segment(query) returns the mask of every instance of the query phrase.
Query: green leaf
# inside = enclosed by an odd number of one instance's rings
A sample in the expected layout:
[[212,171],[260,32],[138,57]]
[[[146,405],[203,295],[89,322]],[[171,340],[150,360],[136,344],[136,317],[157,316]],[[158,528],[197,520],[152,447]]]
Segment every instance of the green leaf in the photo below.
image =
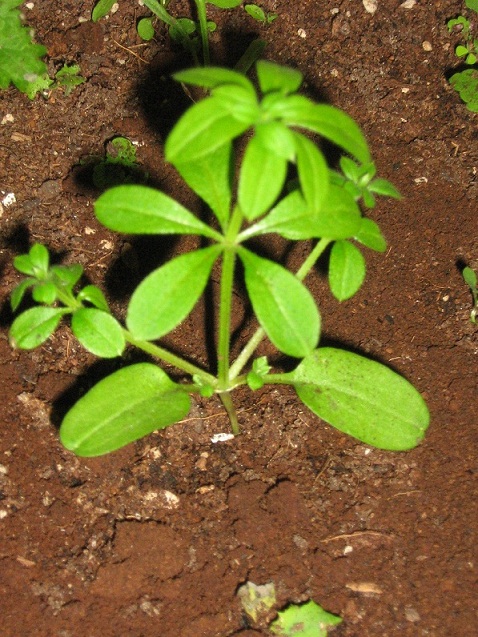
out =
[[213,89],[221,85],[234,85],[242,87],[248,91],[250,95],[255,97],[256,93],[253,85],[245,74],[225,68],[209,66],[211,67],[202,67],[183,70],[173,74],[173,78],[177,81],[183,83],[202,87],[208,89]]
[[142,40],[146,41],[150,41],[154,38],[155,32],[152,22],[153,22],[153,18],[143,18],[138,21],[137,26],[137,30],[138,34]]
[[98,0],[93,9],[91,18],[93,22],[96,22],[108,14],[114,4],[116,0]]
[[55,88],[63,88],[65,95],[69,95],[75,87],[80,85],[87,80],[79,74],[81,70],[79,65],[65,65],[60,69],[59,69],[55,76]]
[[310,130],[324,137],[340,147],[364,163],[372,161],[367,142],[356,122],[343,111],[333,106],[322,104],[316,104],[304,96],[298,95],[291,95],[279,102],[272,108],[268,109],[269,114],[278,117],[289,126],[294,126]]
[[83,273],[83,267],[79,264],[70,264],[72,265],[56,266],[51,266],[50,273],[52,276],[52,280],[58,285],[63,288],[72,289],[75,284],[79,281]]
[[361,224],[361,214],[358,205],[351,194],[345,189],[334,184],[330,184],[327,194],[327,198],[320,212],[314,217],[315,229],[315,237],[325,237],[338,240],[353,237],[359,231]]
[[52,305],[57,298],[57,288],[55,284],[51,281],[44,281],[35,285],[32,292],[32,296],[35,301],[42,304],[48,305]]
[[337,300],[343,301],[352,297],[358,290],[361,286],[365,278],[366,270],[365,260],[359,249],[348,241],[343,240],[334,242],[332,247],[329,264],[329,272],[328,276],[330,289]]
[[89,351],[97,356],[104,358],[113,358],[121,355],[125,347],[125,340],[122,327],[115,318],[106,312],[95,308],[80,308],[73,313],[71,325],[73,333],[83,346]]
[[290,272],[278,264],[258,256],[244,248],[240,248],[238,253],[244,265],[246,286],[255,314],[270,340],[279,350],[291,356],[300,358],[308,354],[316,347],[320,332],[320,316],[314,300],[307,288]]
[[286,375],[293,383],[300,399],[319,417],[341,431],[358,439],[365,443],[385,450],[409,450],[420,443],[429,424],[429,414],[426,404],[418,392],[409,382],[387,367],[353,353],[331,348],[321,348],[306,357],[292,373]]
[[174,329],[190,312],[203,292],[214,263],[221,251],[221,247],[217,245],[195,251],[176,257],[147,276],[137,288],[133,294],[128,308],[126,322],[128,327],[135,339],[148,340],[157,339]]
[[297,163],[298,175],[302,191],[309,208],[312,213],[317,213],[322,210],[325,201],[326,201],[329,189],[329,170],[323,155],[314,143],[301,134],[295,132],[294,137],[294,141],[297,154]]
[[10,340],[13,347],[21,349],[33,349],[42,344],[56,329],[63,315],[67,314],[70,310],[63,308],[56,308],[37,306],[25,311],[16,318],[12,324],[10,331]]
[[357,233],[353,238],[367,247],[378,252],[385,252],[387,245],[385,238],[384,238],[378,225],[373,220],[366,218],[361,218],[361,224]]
[[37,280],[34,278],[29,277],[20,282],[13,290],[11,294],[11,306],[13,313],[17,310],[21,303],[27,290],[36,284]]
[[257,5],[253,4],[248,4],[244,6],[245,11],[254,19],[260,22],[265,23],[267,19],[265,13],[262,8]]
[[243,104],[244,108],[249,109],[249,117],[245,117],[243,108],[236,112],[228,97],[212,96],[197,103],[187,110],[174,127],[167,139],[165,147],[165,158],[173,164],[194,161],[203,156],[216,151],[220,147],[226,144],[246,131],[256,119],[255,108],[253,104]]
[[379,178],[371,182],[368,187],[369,190],[379,195],[384,196],[391,197],[397,199],[401,199],[400,193],[395,187],[392,183],[385,179]]
[[233,8],[239,6],[242,2],[242,0],[206,0],[207,4],[212,4],[217,7],[225,9]]
[[218,148],[214,153],[203,156],[192,162],[184,163],[176,162],[176,168],[186,182],[209,206],[216,216],[222,228],[226,227],[230,212],[232,168],[232,144],[228,143]]
[[467,7],[468,8],[478,12],[478,0],[465,0],[465,4]]
[[32,41],[31,31],[28,27],[23,25],[20,12],[16,7],[22,4],[21,0],[3,0],[0,5],[0,89],[6,89],[12,83],[32,100],[39,91],[49,87],[52,82],[49,78],[46,64],[42,59],[46,54],[46,48]]
[[63,420],[60,430],[60,439],[65,447],[80,456],[87,457],[99,456],[116,450],[157,430],[162,429],[186,417],[190,407],[190,398],[180,386],[172,382],[166,374],[157,366],[147,363],[141,363],[121,369],[101,381],[76,403]]
[[40,244],[34,244],[31,248],[29,252],[30,260],[38,276],[38,272],[47,273],[49,266],[49,254],[47,249],[44,245]]
[[476,289],[477,285],[477,275],[473,269],[468,266],[463,269],[462,274],[464,280],[467,285],[472,289]]
[[288,129],[283,123],[276,121],[267,121],[259,123],[255,126],[255,135],[263,146],[273,153],[289,161],[294,161],[296,151],[294,139],[294,132]]
[[327,612],[312,600],[300,605],[292,604],[282,611],[278,611],[278,619],[272,622],[270,628],[272,633],[281,637],[327,637],[327,628],[335,626],[343,622],[340,617]]
[[290,67],[280,65],[264,60],[259,60],[256,65],[256,69],[261,90],[264,93],[274,92],[276,91],[285,95],[296,92],[301,87],[303,76],[299,71]]
[[238,203],[243,213],[248,220],[252,220],[267,211],[277,198],[283,188],[287,171],[287,161],[282,157],[271,152],[267,147],[263,146],[260,139],[254,136],[247,145],[240,171],[238,190]]
[[144,186],[136,185],[124,185],[112,188],[101,195],[95,203],[95,214],[101,223],[112,230],[128,234],[193,234],[216,238],[218,234],[206,225],[180,204],[160,191]]
[[100,289],[96,286],[92,285],[87,285],[80,291],[77,297],[78,301],[86,301],[90,303],[98,309],[108,313],[109,307],[106,299],[104,295]]

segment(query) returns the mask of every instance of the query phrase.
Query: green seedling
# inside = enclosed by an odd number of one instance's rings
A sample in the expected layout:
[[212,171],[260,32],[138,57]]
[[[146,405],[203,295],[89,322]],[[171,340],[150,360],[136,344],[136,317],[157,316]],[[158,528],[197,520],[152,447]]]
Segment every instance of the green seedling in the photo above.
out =
[[146,183],[148,179],[149,175],[137,165],[136,148],[134,144],[128,139],[121,136],[117,136],[106,142],[105,147],[106,152],[105,157],[90,157],[80,162],[84,165],[92,167],[92,171],[91,178],[94,186],[100,190],[105,190],[110,187],[121,184],[132,183]]
[[85,78],[80,75],[80,66],[75,64],[70,66],[65,65],[56,73],[53,88],[63,88],[65,95],[69,95],[75,87],[80,85],[86,81]]
[[292,604],[282,611],[279,611],[278,618],[270,625],[270,629],[273,634],[282,637],[327,637],[328,628],[334,627],[342,622],[342,618],[327,612],[313,601],[311,600],[306,603],[301,605]]
[[[141,185],[120,185],[102,194],[94,205],[97,219],[111,231],[141,235],[196,235],[201,247],[171,259],[150,273],[132,293],[123,326],[111,313],[100,290],[89,285],[76,292],[81,266],[50,266],[46,247],[34,245],[29,254],[15,258],[14,266],[27,277],[12,293],[12,309],[17,310],[26,291],[32,289],[33,299],[41,305],[23,311],[12,323],[10,337],[14,346],[27,350],[42,344],[68,314],[74,336],[92,353],[104,357],[122,356],[126,345],[133,345],[158,360],[174,366],[185,376],[174,382],[159,366],[150,362],[128,365],[99,382],[72,407],[61,424],[60,437],[65,447],[82,456],[102,455],[185,418],[190,409],[190,394],[217,395],[226,409],[234,435],[241,431],[231,395],[237,387],[248,385],[253,391],[267,384],[292,386],[303,403],[324,421],[369,445],[391,450],[407,450],[419,444],[430,421],[427,406],[410,382],[382,364],[341,349],[319,346],[322,320],[317,304],[303,281],[330,246],[329,277],[332,293],[339,301],[352,297],[365,278],[365,262],[359,245],[383,252],[386,245],[377,223],[362,214],[360,195],[346,175],[341,180],[330,169],[318,144],[323,137],[343,150],[372,175],[370,151],[362,132],[353,119],[337,108],[317,103],[297,93],[303,80],[299,71],[261,60],[256,66],[259,92],[245,75],[226,69],[213,67],[185,70],[174,75],[177,81],[209,90],[209,96],[190,107],[175,125],[165,144],[165,157],[212,212],[210,225],[164,193]],[[215,265],[221,271],[216,342],[217,368],[208,371],[162,346],[161,340],[188,316],[205,290]],[[231,322],[233,289],[237,277],[242,277],[258,328],[235,358],[231,358]],[[273,234],[313,246],[296,273],[254,251],[258,239]],[[263,357],[253,358],[257,348],[266,336],[281,354],[293,359],[292,371],[283,373]],[[248,141],[235,177],[235,141],[244,135]],[[360,181],[360,193],[367,192],[376,181]],[[302,131],[320,136],[317,143]]]
[[265,12],[259,5],[255,4],[247,4],[243,6],[245,10],[253,19],[264,24],[270,24],[276,20],[279,15],[275,13]]
[[472,309],[470,313],[470,320],[473,324],[477,324],[478,304],[478,289],[477,274],[472,268],[467,266],[463,269],[462,274],[463,278],[465,282],[468,286],[472,295],[473,303]]
[[[447,22],[447,26],[450,33],[460,33],[461,37],[463,41],[456,46],[455,51],[456,56],[466,65],[471,67],[454,73],[449,80],[451,85],[459,94],[462,100],[472,112],[478,112],[478,68],[476,68],[478,57],[478,37],[474,36],[475,26],[475,22],[462,15],[452,19]],[[470,9],[478,13],[478,0],[466,0],[466,6]]]

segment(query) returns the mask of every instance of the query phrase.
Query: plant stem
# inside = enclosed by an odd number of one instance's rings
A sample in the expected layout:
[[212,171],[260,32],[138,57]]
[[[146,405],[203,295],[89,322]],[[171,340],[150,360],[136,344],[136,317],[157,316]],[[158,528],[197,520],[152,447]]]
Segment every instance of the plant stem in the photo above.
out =
[[169,26],[174,28],[181,36],[181,42],[191,55],[195,66],[200,66],[196,51],[189,36],[182,26],[181,23],[168,13],[165,7],[156,0],[143,0],[145,5],[159,18]]
[[203,62],[204,66],[208,66],[210,62],[209,42],[206,9],[206,4],[205,0],[195,0],[195,4],[196,4],[199,22],[201,38],[203,55]]
[[[249,359],[266,334],[262,327],[259,327],[244,347],[234,362],[231,366],[228,379],[233,380],[239,375]],[[321,238],[300,267],[295,276],[301,281],[306,277],[326,248],[332,241],[332,239],[326,238]]]
[[234,406],[231,396],[229,392],[224,392],[219,394],[219,396],[228,415],[230,421],[232,433],[236,435],[240,434],[240,428],[237,417],[237,413]]
[[138,339],[135,339],[127,329],[123,331],[126,341],[137,347],[143,351],[170,364],[171,364],[192,376],[196,375],[200,377],[201,379],[215,387],[217,384],[217,379],[212,375],[206,372],[200,368],[167,350],[158,346],[151,342]]

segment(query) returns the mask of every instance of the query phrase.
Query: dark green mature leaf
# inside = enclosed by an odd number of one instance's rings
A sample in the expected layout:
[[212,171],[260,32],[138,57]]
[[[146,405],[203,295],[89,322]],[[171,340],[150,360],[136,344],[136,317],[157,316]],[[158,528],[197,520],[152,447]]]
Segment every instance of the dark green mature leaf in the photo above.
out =
[[[166,141],[165,154],[166,159],[173,164],[194,161],[203,156],[216,151],[220,147],[244,133],[253,123],[257,117],[256,108],[252,102],[248,105],[242,103],[243,108],[236,110],[229,97],[212,96],[197,103],[185,112],[172,130]],[[249,107],[249,118],[245,111]],[[241,91],[241,96],[246,96],[245,92]]]
[[189,186],[207,203],[216,216],[224,230],[229,218],[231,197],[232,163],[232,144],[228,143],[218,148],[214,152],[187,163],[176,162],[175,167]]
[[217,233],[205,224],[180,204],[160,191],[142,185],[123,185],[112,188],[101,195],[95,203],[95,213],[99,221],[109,229],[129,234],[194,234],[217,238]]
[[315,214],[321,211],[327,198],[329,187],[329,169],[323,155],[314,143],[301,134],[294,132],[294,141],[297,155],[296,159],[299,179],[303,194],[311,212]]
[[343,240],[334,242],[331,251],[328,276],[330,289],[337,300],[342,301],[351,298],[358,290],[361,286],[365,278],[366,270],[365,260],[359,249],[348,241]]
[[285,375],[294,385],[300,399],[318,416],[339,430],[375,447],[390,450],[407,450],[413,448],[422,440],[429,423],[429,414],[426,404],[416,389],[405,379],[385,366],[352,353],[332,348],[320,348],[306,357],[292,373]]
[[273,153],[261,143],[260,138],[254,136],[248,143],[241,166],[238,189],[238,203],[243,213],[248,220],[252,220],[266,212],[274,202],[282,190],[285,181],[287,170],[287,160],[280,156]]
[[257,74],[261,91],[265,93],[276,91],[285,95],[297,91],[302,83],[303,76],[299,71],[290,67],[283,66],[266,60],[259,60],[256,66]]
[[73,333],[80,342],[87,350],[100,357],[105,358],[113,358],[121,355],[125,347],[125,339],[122,327],[112,315],[104,311],[94,308],[81,308],[73,313],[71,325]]
[[148,363],[142,363],[121,369],[98,383],[83,397],[74,406],[67,414],[62,423],[60,430],[60,439],[65,447],[80,456],[91,457],[106,454],[116,450],[157,430],[162,429],[186,416],[190,407],[190,398],[180,385],[173,383],[159,367]]
[[290,272],[278,264],[258,256],[244,248],[240,248],[238,253],[244,265],[246,286],[255,314],[270,340],[279,350],[291,356],[300,358],[308,354],[316,347],[320,332],[320,316],[314,300],[307,288]]
[[13,347],[21,349],[33,349],[40,345],[54,332],[62,317],[71,310],[63,308],[56,308],[37,306],[25,311],[16,318],[13,323],[10,330],[10,340]]
[[134,338],[144,340],[153,340],[159,338],[173,329],[188,315],[203,292],[214,263],[221,251],[221,247],[217,245],[195,251],[176,257],[147,276],[134,292],[129,305],[127,313],[126,323]]
[[291,95],[278,102],[268,110],[269,115],[279,118],[288,125],[307,129],[320,135],[331,141],[358,159],[362,163],[371,162],[371,157],[367,142],[360,128],[354,120],[343,111],[333,106],[322,104],[317,104],[302,95]]

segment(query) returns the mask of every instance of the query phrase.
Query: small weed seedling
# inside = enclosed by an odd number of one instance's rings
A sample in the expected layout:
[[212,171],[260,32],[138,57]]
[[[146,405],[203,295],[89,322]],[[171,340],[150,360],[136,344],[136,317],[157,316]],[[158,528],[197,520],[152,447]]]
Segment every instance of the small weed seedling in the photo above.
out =
[[253,19],[264,24],[270,24],[276,20],[279,14],[273,13],[265,12],[261,7],[256,4],[247,4],[243,6],[245,10]]
[[[260,94],[242,73],[214,67],[185,70],[174,75],[177,81],[207,89],[210,96],[190,107],[172,130],[166,142],[165,155],[187,183],[208,206],[215,217],[210,226],[166,194],[143,185],[122,185],[105,192],[94,204],[97,220],[115,232],[143,235],[187,234],[201,237],[201,247],[171,259],[148,275],[133,292],[127,309],[124,327],[111,313],[104,296],[96,286],[88,285],[75,292],[83,271],[80,265],[50,266],[47,248],[36,243],[27,255],[17,256],[13,265],[27,277],[12,291],[12,309],[17,310],[27,289],[39,305],[23,311],[12,323],[10,336],[13,346],[25,349],[38,347],[53,333],[64,316],[70,315],[72,332],[89,351],[101,357],[121,357],[128,343],[188,374],[188,381],[174,382],[156,363],[130,364],[100,381],[71,408],[61,424],[60,437],[65,447],[84,457],[105,454],[184,418],[190,411],[190,394],[218,395],[227,411],[234,435],[240,430],[231,394],[237,387],[247,385],[254,391],[267,384],[292,386],[303,403],[326,422],[370,445],[389,450],[408,450],[420,442],[429,423],[428,409],[419,393],[408,381],[383,365],[353,353],[330,347],[318,347],[322,316],[303,280],[330,246],[329,285],[339,302],[354,296],[365,278],[365,262],[357,243],[382,253],[387,245],[376,223],[362,215],[358,202],[366,196],[366,205],[374,205],[373,193],[399,196],[390,183],[374,178],[375,169],[364,136],[354,120],[335,107],[316,103],[297,93],[303,78],[298,71],[261,60],[256,65]],[[218,307],[217,368],[209,372],[162,347],[160,340],[184,320],[202,296],[216,261],[221,269]],[[245,287],[259,326],[234,361],[230,356],[233,283],[239,274],[238,260],[242,265]],[[313,242],[310,252],[296,273],[253,251],[247,241],[275,233],[289,240]],[[292,372],[274,372],[266,358],[253,355],[265,335],[280,352],[298,361]],[[341,162],[345,174],[332,172],[318,146],[301,129],[328,139],[351,156]],[[252,131],[235,180],[234,140]],[[295,178],[287,183],[289,171],[295,170]]]
[[115,185],[133,183],[146,183],[149,175],[143,171],[137,164],[136,149],[133,143],[127,138],[120,136],[116,136],[109,140],[105,146],[107,155],[103,158],[92,157],[87,159],[82,162],[86,166],[93,165],[92,177],[93,185],[100,190],[105,190]]
[[462,274],[463,278],[465,282],[468,286],[472,295],[473,303],[472,309],[470,313],[470,320],[473,324],[477,324],[478,304],[478,287],[477,274],[472,268],[467,266],[463,269]]
[[[447,26],[450,33],[460,33],[463,42],[457,45],[455,49],[456,56],[466,65],[470,67],[455,73],[450,77],[449,81],[451,85],[459,94],[461,98],[466,104],[468,109],[474,112],[478,112],[478,70],[477,66],[478,56],[478,37],[475,36],[476,30],[476,23],[465,16],[461,15],[448,21]],[[478,14],[478,0],[466,0],[465,3],[467,7]]]
[[280,637],[327,637],[328,629],[338,625],[342,622],[341,618],[326,611],[312,600],[300,605],[292,604],[278,613],[278,619],[273,622],[270,627],[272,633]]

